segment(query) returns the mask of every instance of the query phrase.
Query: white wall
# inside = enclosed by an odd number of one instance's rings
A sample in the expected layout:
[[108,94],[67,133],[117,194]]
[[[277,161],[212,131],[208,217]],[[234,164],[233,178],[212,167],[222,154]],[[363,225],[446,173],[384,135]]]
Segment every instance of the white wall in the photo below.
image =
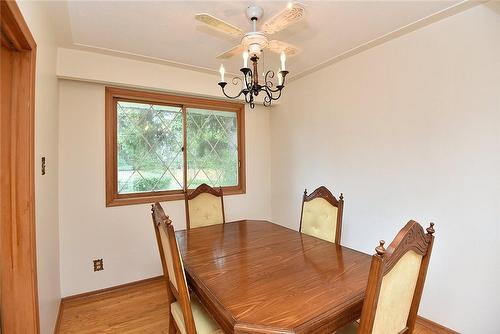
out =
[[281,105],[271,113],[272,144],[272,221],[298,229],[302,191],[324,184],[338,194],[344,192],[346,204],[342,241],[345,245],[371,253],[382,237],[389,242],[410,218],[427,225],[431,220],[436,223],[436,240],[420,311],[421,315],[463,333],[498,333],[500,319],[497,314],[500,309],[500,287],[498,283],[500,270],[500,2],[491,3],[474,8],[359,54],[291,83],[287,88]]
[[[436,222],[436,242],[420,314],[464,333],[494,333],[500,325],[495,313],[500,307],[497,279],[500,273],[499,252],[498,204],[500,200],[500,115],[497,110],[500,103],[500,31],[499,4],[492,1],[369,50],[291,83],[286,90],[279,106],[270,111],[261,107],[246,112],[247,194],[226,197],[227,220],[242,218],[270,218],[272,197],[272,220],[294,229],[298,227],[301,194],[304,187],[311,189],[322,184],[346,195],[346,205],[343,244],[371,253],[379,238],[390,240],[405,222],[412,218],[426,224],[431,220]],[[210,96],[220,96],[214,75],[115,57],[59,48],[58,77],[74,80],[59,80],[60,206],[61,291],[63,296],[89,291],[158,275],[160,267],[148,205],[105,208],[104,178],[104,83]],[[37,161],[43,151],[48,158],[48,176],[37,178],[37,213],[39,248],[39,278],[42,327],[54,320],[58,281],[53,267],[58,264],[56,215],[57,207],[57,180],[52,178],[57,169],[57,152],[52,151],[57,138],[56,112],[51,72],[53,49],[41,45],[42,28],[36,28],[30,19],[39,47],[39,63],[47,63],[45,74],[39,73],[41,85],[37,86],[37,115],[44,112],[44,118],[37,117]],[[183,202],[169,202],[164,204],[177,229],[185,227]],[[105,271],[92,272],[92,259],[104,257]],[[35,5],[24,3],[22,9],[28,17]]]
[[[150,214],[150,204],[105,208],[105,145],[104,110],[105,84],[67,80],[59,80],[60,111],[59,125],[60,129],[60,181],[61,290],[63,296],[104,288],[155,276],[162,272]],[[245,195],[225,196],[226,217],[228,221],[245,218],[270,219],[271,213],[270,186],[270,118],[269,110],[257,105],[255,110],[247,109],[245,117],[247,190]],[[78,74],[72,77],[76,79],[146,87],[157,89],[163,87],[160,81],[164,80],[165,86],[179,83],[175,90],[206,95],[213,91],[218,96],[217,76],[172,68],[162,65],[152,72],[148,72],[150,64],[127,60],[122,68],[121,58],[116,58],[109,76],[96,79],[92,76],[83,78]],[[171,216],[176,229],[185,229],[184,201],[164,202],[165,211]],[[93,272],[92,259],[104,258],[104,272]],[[113,73],[126,72],[132,67],[129,76],[115,77]],[[188,91],[190,81],[200,88],[193,91]],[[106,62],[95,62],[94,67],[108,66]],[[62,56],[59,61],[60,75],[64,72],[61,64]],[[72,66],[79,67],[81,62],[75,61]],[[135,82],[139,76],[142,83]],[[141,66],[144,70],[141,77]],[[162,76],[166,74],[169,80]]]
[[[59,306],[60,294],[59,257],[58,206],[58,90],[56,75],[56,43],[54,30],[49,14],[41,2],[19,1],[18,4],[25,19],[37,43],[35,109],[35,196],[36,224],[37,268],[40,325],[41,334],[53,332]],[[42,155],[46,157],[47,171],[43,177],[40,172],[40,163]]]

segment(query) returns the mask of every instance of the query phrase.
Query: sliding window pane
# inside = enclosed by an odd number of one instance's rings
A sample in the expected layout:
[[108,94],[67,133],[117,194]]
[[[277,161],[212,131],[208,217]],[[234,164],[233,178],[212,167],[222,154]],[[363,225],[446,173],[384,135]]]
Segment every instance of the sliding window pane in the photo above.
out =
[[117,101],[117,128],[118,194],[167,191],[183,189],[183,155],[182,151],[183,139],[182,108],[178,107],[123,101]]
[[203,109],[187,108],[187,183],[189,189],[195,188],[202,183],[206,183],[211,186],[216,187],[223,186],[238,186],[238,137],[237,116],[236,112],[216,111]]

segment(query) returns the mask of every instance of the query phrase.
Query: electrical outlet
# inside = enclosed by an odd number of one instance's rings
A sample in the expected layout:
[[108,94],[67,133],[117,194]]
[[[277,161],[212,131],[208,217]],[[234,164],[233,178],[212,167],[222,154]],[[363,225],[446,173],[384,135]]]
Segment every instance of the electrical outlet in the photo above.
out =
[[103,259],[95,259],[97,260],[93,260],[94,270],[94,272],[99,271],[100,271],[104,270],[103,263]]

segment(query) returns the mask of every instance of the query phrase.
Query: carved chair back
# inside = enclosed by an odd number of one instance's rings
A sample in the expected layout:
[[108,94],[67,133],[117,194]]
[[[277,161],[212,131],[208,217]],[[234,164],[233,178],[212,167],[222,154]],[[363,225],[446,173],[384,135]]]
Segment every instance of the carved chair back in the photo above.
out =
[[[166,278],[169,302],[169,314],[170,312],[170,305],[175,301],[179,302],[182,312],[187,334],[196,334],[196,329],[191,306],[190,297],[181,256],[179,250],[171,220],[165,214],[163,209],[159,203],[152,204],[152,215],[158,247],[163,269],[165,279]],[[171,322],[173,320],[170,316]]]
[[206,184],[202,184],[196,188],[196,189],[189,193],[186,190],[185,197],[186,219],[187,229],[226,223],[225,222],[223,195],[222,188],[215,189]]
[[342,193],[337,201],[335,197],[325,186],[321,186],[308,195],[306,190],[304,190],[301,214],[300,227],[300,231],[305,234],[320,238],[324,240],[340,244],[344,201]]
[[413,332],[423,289],[433,243],[434,224],[432,222],[426,233],[420,224],[414,221],[409,221],[392,242],[387,249],[383,248],[385,243],[382,239],[372,259],[365,300],[364,302],[358,334],[409,334]]

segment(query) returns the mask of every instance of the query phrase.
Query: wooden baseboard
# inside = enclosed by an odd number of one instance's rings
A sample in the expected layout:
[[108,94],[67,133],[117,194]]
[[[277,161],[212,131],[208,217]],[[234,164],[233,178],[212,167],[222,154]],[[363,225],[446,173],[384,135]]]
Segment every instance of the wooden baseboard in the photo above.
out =
[[437,334],[459,334],[459,333],[455,331],[429,320],[420,316],[417,316],[417,318],[416,322],[420,325],[425,327],[433,332]]
[[97,290],[83,293],[64,297],[61,300],[61,304],[65,302],[77,299],[92,297],[99,295],[102,295],[114,292],[114,291],[133,286],[141,285],[149,283],[152,281],[163,279],[165,277],[163,275],[136,281],[127,283],[107,288]]

